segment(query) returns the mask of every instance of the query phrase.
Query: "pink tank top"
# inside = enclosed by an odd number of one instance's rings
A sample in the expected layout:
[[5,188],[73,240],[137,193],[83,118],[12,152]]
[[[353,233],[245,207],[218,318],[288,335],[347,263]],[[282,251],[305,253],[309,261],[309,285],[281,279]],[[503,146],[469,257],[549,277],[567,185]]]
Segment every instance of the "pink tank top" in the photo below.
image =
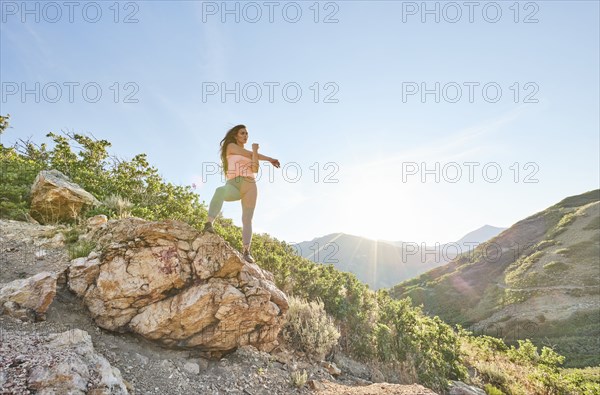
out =
[[255,176],[251,169],[252,165],[252,160],[242,155],[235,154],[231,154],[226,156],[228,163],[228,169],[226,175],[227,180],[234,178],[238,176],[250,177],[255,179]]

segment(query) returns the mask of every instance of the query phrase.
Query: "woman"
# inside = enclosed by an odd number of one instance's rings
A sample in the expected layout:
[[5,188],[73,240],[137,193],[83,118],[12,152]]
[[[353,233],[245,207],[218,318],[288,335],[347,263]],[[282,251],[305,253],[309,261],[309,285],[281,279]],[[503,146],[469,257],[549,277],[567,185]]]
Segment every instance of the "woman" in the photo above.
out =
[[254,260],[250,253],[250,247],[252,235],[252,219],[257,199],[257,189],[255,175],[259,169],[259,160],[269,161],[274,167],[279,168],[280,164],[278,160],[258,153],[259,146],[256,142],[252,144],[252,152],[243,148],[248,139],[248,133],[245,125],[237,125],[230,129],[221,142],[221,158],[227,181],[225,185],[217,188],[210,203],[208,214],[208,220],[205,224],[203,231],[215,233],[212,223],[221,210],[224,201],[234,201],[241,200],[242,210],[242,238],[244,249],[243,256],[246,261],[253,263]]

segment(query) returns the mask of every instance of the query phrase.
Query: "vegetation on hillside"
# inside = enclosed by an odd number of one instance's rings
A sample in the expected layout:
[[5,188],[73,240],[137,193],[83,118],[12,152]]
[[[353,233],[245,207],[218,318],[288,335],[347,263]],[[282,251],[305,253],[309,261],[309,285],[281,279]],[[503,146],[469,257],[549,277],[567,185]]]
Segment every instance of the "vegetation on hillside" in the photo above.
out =
[[[511,359],[511,355],[519,353],[523,345],[512,351],[500,340],[483,341],[459,328],[453,328],[437,317],[429,317],[419,308],[412,307],[410,299],[395,300],[385,289],[375,292],[359,281],[353,274],[339,271],[331,265],[317,264],[296,254],[294,247],[267,234],[254,234],[252,253],[261,266],[274,274],[277,286],[289,295],[315,304],[299,308],[297,316],[306,322],[314,313],[315,325],[330,328],[330,323],[322,314],[321,306],[334,321],[336,330],[331,329],[331,335],[323,339],[295,338],[299,345],[320,356],[340,334],[337,345],[355,359],[380,366],[393,366],[404,371],[403,377],[412,377],[436,391],[447,388],[449,380],[462,380],[490,386],[488,393],[520,394],[520,388],[534,388],[544,394],[565,393],[585,394],[600,393],[600,384],[589,379],[574,379],[578,371],[563,375],[559,369],[560,355],[542,350],[543,358]],[[165,181],[147,161],[145,154],[139,154],[129,161],[108,156],[109,142],[78,134],[48,134],[54,144],[51,148],[28,141],[9,147],[0,144],[0,165],[2,172],[2,183],[0,189],[0,218],[26,220],[30,201],[30,188],[38,172],[44,169],[58,169],[103,202],[102,206],[83,212],[78,222],[97,214],[105,214],[111,219],[130,215],[150,220],[174,219],[184,221],[199,230],[207,216],[206,208],[189,186],[177,186]],[[482,367],[476,364],[482,353],[504,364],[514,364],[522,376],[523,384],[519,387],[503,384],[498,375],[510,371],[506,369],[496,375],[482,374],[473,379],[469,377],[467,366],[478,371],[503,370],[505,365]],[[241,249],[241,229],[227,219],[220,218],[215,224],[216,231],[235,248]],[[0,117],[0,134],[8,127],[8,117]],[[548,375],[545,366],[551,366],[552,373]],[[560,392],[567,387],[570,392]]]
[[[600,325],[598,308],[586,307],[596,305],[591,299],[600,295],[600,273],[597,266],[600,253],[598,202],[600,198],[600,190],[594,190],[575,196],[571,196],[544,210],[520,221],[498,236],[478,246],[473,252],[459,257],[448,264],[397,285],[390,292],[397,299],[408,297],[430,315],[438,315],[450,324],[460,324],[466,327],[483,321],[490,327],[503,328],[495,333],[514,345],[525,336],[538,345],[551,345],[567,358],[564,366],[573,367],[594,366],[600,364]],[[563,303],[558,310],[569,310],[572,314],[566,317],[552,311],[556,303]],[[495,253],[502,248],[502,254]]]
[[485,335],[475,337],[469,332],[458,326],[461,348],[465,363],[471,372],[471,382],[485,389],[487,394],[584,394],[588,395],[600,394],[600,367],[591,367],[583,369],[561,369],[565,357],[560,355],[550,348],[545,346],[540,350],[529,340],[518,340],[518,345],[509,347],[500,339]]

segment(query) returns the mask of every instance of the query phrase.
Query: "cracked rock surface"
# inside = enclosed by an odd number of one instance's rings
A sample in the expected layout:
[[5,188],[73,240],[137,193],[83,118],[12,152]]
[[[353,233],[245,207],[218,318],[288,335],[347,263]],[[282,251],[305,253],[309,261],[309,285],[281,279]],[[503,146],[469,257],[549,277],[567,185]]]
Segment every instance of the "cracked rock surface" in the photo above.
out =
[[288,305],[286,295],[274,285],[272,274],[256,265],[245,261],[242,256],[219,236],[212,234],[201,234],[189,225],[178,221],[150,222],[137,218],[108,221],[89,234],[89,238],[97,242],[97,249],[85,257],[73,260],[68,271],[68,287],[83,299],[97,325],[105,329],[121,332],[130,331],[168,346],[183,348],[198,347],[206,351],[220,353],[230,351],[240,346],[251,345],[262,351],[270,351],[278,345],[277,339]]

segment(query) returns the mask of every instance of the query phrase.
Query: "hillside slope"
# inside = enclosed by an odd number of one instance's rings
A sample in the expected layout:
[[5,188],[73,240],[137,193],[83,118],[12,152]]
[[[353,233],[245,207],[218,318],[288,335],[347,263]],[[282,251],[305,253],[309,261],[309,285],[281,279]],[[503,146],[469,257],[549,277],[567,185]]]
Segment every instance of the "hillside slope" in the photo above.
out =
[[600,314],[600,190],[594,190],[575,196],[571,196],[548,208],[518,222],[489,241],[480,245],[471,253],[458,257],[447,264],[394,287],[391,294],[398,298],[409,296],[415,305],[423,304],[424,310],[430,314],[439,316],[447,322],[460,324],[476,332],[499,337],[510,343],[519,339],[530,338],[539,344],[555,345],[558,352],[566,356],[572,366],[597,365],[600,361],[599,326]]

